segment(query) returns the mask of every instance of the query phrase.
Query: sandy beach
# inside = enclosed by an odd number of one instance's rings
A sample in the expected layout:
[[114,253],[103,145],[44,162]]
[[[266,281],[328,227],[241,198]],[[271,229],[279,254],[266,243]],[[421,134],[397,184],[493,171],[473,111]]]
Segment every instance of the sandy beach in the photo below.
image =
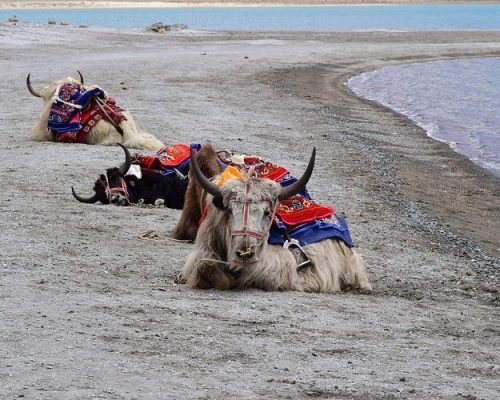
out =
[[[357,98],[343,83],[352,75],[391,64],[463,57],[500,56],[500,32],[251,32],[181,32],[165,34],[0,23],[1,139],[0,174],[3,187],[0,193],[0,399],[81,399],[237,399],[498,399],[500,395],[500,347],[499,302],[500,180],[435,140],[407,119],[373,103]],[[40,100],[29,95],[24,82],[29,72],[35,89],[81,70],[87,83],[98,83],[134,114],[137,123],[168,144],[210,141],[221,147],[232,147],[281,163],[298,175],[304,168],[313,145],[318,148],[317,166],[308,188],[318,201],[331,204],[347,218],[360,254],[364,257],[374,290],[371,294],[350,293],[321,295],[290,292],[236,291],[194,291],[173,282],[192,246],[188,243],[146,241],[136,237],[146,229],[155,229],[167,236],[181,214],[174,210],[80,204],[71,197],[71,186],[88,195],[99,173],[122,162],[122,150],[115,147],[30,142],[30,130],[41,110]]]

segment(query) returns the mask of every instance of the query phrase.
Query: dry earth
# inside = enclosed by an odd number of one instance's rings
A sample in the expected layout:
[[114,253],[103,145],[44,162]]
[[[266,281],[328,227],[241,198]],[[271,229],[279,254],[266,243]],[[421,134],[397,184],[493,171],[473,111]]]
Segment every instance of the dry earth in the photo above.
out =
[[[500,55],[500,32],[398,33],[183,33],[168,35],[0,24],[0,177],[0,399],[56,399],[335,398],[358,399],[496,399],[500,398],[499,251],[499,180],[433,140],[409,121],[377,105],[355,98],[342,83],[352,74],[391,63],[480,55]],[[89,82],[100,84],[135,115],[137,122],[167,143],[205,141],[258,154],[301,173],[313,144],[319,148],[317,167],[309,188],[319,201],[333,203],[349,222],[373,284],[374,293],[314,294],[251,291],[194,291],[173,282],[192,245],[186,243],[142,241],[136,235],[150,227],[166,234],[172,230],[180,212],[169,210],[78,204],[71,196],[70,185],[75,185],[82,194],[89,193],[98,173],[123,161],[120,148],[29,142],[30,128],[39,114],[40,102],[26,91],[25,76],[31,71],[33,86],[40,87],[48,81],[76,73],[78,68]]]

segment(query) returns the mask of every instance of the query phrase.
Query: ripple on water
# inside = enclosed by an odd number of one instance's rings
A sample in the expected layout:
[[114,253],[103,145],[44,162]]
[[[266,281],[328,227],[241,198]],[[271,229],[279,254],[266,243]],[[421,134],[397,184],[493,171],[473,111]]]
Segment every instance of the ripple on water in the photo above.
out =
[[500,57],[437,61],[389,66],[353,77],[346,84],[358,95],[380,103],[410,118],[427,131],[431,137],[449,144],[451,148],[465,155],[483,167],[489,169],[496,174],[500,175],[500,88]]

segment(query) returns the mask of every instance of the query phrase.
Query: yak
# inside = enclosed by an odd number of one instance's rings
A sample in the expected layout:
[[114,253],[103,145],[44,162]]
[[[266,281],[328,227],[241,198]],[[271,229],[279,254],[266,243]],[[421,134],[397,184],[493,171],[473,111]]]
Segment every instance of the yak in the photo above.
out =
[[[169,208],[182,209],[182,213],[173,233],[173,238],[180,240],[194,240],[198,229],[198,222],[202,214],[201,205],[204,191],[193,176],[188,166],[187,177],[179,174],[164,175],[158,171],[141,167],[141,179],[132,174],[127,174],[133,162],[133,157],[125,146],[119,144],[125,152],[125,162],[120,166],[107,169],[106,173],[99,176],[94,185],[94,194],[89,197],[80,196],[72,186],[72,194],[79,202],[92,204],[98,202],[125,206],[141,202],[145,204],[162,204]],[[221,172],[221,168],[218,163],[216,151],[210,143],[206,143],[193,155],[205,176],[215,176]]]
[[[189,287],[201,289],[214,288],[223,290],[237,288],[257,288],[265,290],[293,290],[311,292],[336,292],[353,288],[367,290],[371,289],[362,260],[355,250],[347,246],[341,239],[328,239],[303,246],[289,247],[268,244],[269,232],[274,219],[278,203],[298,193],[303,189],[310,178],[314,167],[316,149],[314,148],[306,170],[300,179],[291,185],[283,188],[275,181],[264,178],[256,178],[249,174],[242,179],[231,179],[219,186],[208,179],[200,169],[196,159],[191,160],[191,171],[203,189],[208,193],[206,215],[199,228],[193,249],[181,271],[181,277]],[[310,261],[298,268],[298,264],[304,255]]]
[[96,86],[84,86],[84,79],[79,70],[80,82],[70,77],[56,81],[38,91],[32,87],[29,73],[26,80],[27,88],[32,95],[43,100],[43,106],[41,116],[32,129],[31,140],[40,141],[52,141],[107,145],[120,143],[130,148],[138,148],[148,150],[158,150],[165,145],[152,135],[137,127],[131,114],[116,105],[114,99],[110,97],[100,88]]

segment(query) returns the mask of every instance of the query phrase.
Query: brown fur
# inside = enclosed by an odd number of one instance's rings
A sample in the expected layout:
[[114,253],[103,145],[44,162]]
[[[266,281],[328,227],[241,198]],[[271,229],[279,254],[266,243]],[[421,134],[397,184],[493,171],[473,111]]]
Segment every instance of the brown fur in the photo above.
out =
[[[189,181],[185,196],[184,204],[181,216],[173,232],[173,238],[180,240],[195,240],[198,229],[198,224],[202,214],[202,204],[204,197],[204,191],[194,177],[191,171],[188,173]],[[212,177],[220,173],[220,168],[217,162],[217,155],[215,149],[210,143],[205,143],[201,148],[194,156],[197,160],[203,173],[208,177]]]

